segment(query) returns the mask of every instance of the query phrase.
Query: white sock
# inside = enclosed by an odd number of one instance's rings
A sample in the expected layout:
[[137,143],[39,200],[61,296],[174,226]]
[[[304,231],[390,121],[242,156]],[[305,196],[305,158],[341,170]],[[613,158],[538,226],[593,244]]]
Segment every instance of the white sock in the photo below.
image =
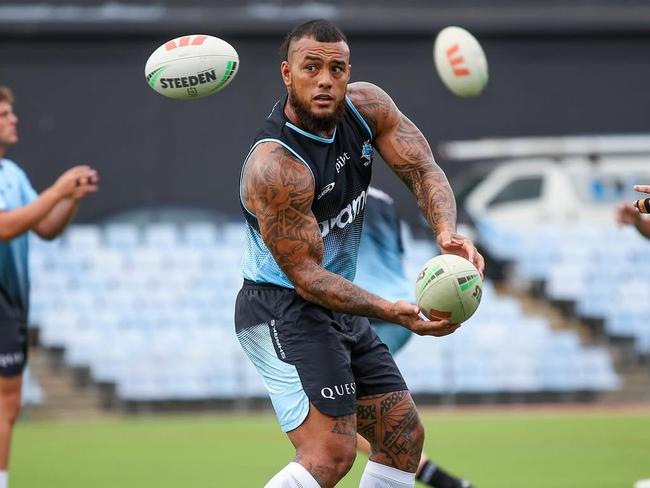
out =
[[265,486],[265,488],[320,488],[319,484],[301,464],[295,462],[291,462],[273,477]]
[[0,488],[8,488],[8,471],[6,470],[0,470]]
[[358,488],[413,488],[415,485],[415,473],[411,473],[407,472],[368,460]]

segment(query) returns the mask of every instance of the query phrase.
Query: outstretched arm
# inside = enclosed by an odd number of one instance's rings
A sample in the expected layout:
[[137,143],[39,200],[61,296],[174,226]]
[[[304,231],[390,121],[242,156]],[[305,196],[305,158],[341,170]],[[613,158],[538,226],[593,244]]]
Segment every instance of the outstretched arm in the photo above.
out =
[[418,314],[418,308],[403,301],[392,303],[355,285],[341,276],[327,271],[322,267],[323,243],[319,226],[311,210],[315,190],[312,174],[306,166],[292,156],[287,150],[275,143],[266,143],[258,146],[248,160],[244,173],[242,186],[244,203],[248,209],[256,215],[264,241],[282,270],[293,284],[297,293],[306,300],[330,309],[346,313],[380,318],[389,322],[399,323],[420,334],[443,335],[453,332],[456,327],[446,321],[430,322],[421,320]]
[[53,239],[63,231],[75,215],[80,200],[90,193],[97,191],[98,176],[96,171],[87,166],[75,166],[62,174],[53,185],[41,193],[36,200],[20,208],[10,211],[0,212],[0,241],[9,241],[32,229],[41,237],[47,239]]
[[436,163],[427,141],[420,131],[405,115],[401,113],[391,98],[382,90],[376,86],[368,83],[355,83],[350,86],[350,98],[363,116],[371,125],[375,136],[374,143],[384,159],[400,179],[404,182],[414,195],[419,207],[435,233],[442,252],[462,255],[474,263],[482,273],[485,262],[470,240],[456,233],[456,205],[452,190],[444,173]]
[[25,206],[9,211],[0,212],[0,241],[10,241],[35,227],[38,223],[44,219],[60,200],[61,196],[57,189],[50,188],[42,193],[37,199]]

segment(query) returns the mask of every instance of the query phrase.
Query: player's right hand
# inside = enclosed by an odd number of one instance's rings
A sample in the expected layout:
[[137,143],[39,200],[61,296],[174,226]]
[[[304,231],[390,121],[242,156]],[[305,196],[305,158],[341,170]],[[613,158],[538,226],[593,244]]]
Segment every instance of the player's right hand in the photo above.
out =
[[627,203],[622,203],[617,206],[616,213],[616,220],[619,225],[636,225],[641,219],[639,211],[631,204]]
[[97,191],[98,176],[97,171],[86,165],[80,165],[71,168],[63,173],[56,181],[52,187],[62,198],[73,198],[77,199],[81,198],[89,193]]
[[394,303],[393,310],[395,317],[394,322],[402,325],[418,335],[428,335],[440,337],[448,335],[454,332],[459,328],[461,324],[451,324],[448,320],[432,321],[426,320],[421,317],[419,307],[403,300],[399,300]]

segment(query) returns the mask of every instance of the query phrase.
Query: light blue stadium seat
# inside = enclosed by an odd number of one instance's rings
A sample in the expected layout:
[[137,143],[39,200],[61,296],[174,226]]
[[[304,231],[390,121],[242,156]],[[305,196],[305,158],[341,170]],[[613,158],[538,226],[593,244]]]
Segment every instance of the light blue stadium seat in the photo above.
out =
[[219,239],[219,232],[215,224],[206,222],[192,222],[184,224],[182,234],[183,240],[187,246],[195,248],[207,248],[216,247]]
[[143,227],[143,240],[145,245],[153,248],[164,249],[174,248],[181,240],[179,227],[177,225],[169,223],[151,223]]
[[102,246],[102,233],[100,227],[93,225],[81,225],[78,224],[69,226],[64,235],[65,246],[78,252],[88,249],[93,249]]
[[106,225],[104,229],[104,235],[107,246],[113,249],[123,251],[128,251],[139,246],[141,242],[140,237],[140,231],[138,225],[127,223],[115,223]]

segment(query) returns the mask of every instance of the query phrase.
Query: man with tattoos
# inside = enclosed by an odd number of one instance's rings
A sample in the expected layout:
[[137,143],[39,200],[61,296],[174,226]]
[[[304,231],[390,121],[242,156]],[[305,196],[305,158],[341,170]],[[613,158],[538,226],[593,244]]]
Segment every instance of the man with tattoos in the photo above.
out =
[[455,232],[456,212],[453,195],[445,175],[435,163],[428,144],[418,129],[400,112],[387,94],[371,83],[348,83],[350,78],[349,49],[344,33],[328,21],[318,20],[299,25],[288,34],[282,49],[281,73],[288,95],[277,102],[255,139],[242,168],[240,198],[247,225],[247,244],[243,264],[244,284],[236,300],[235,321],[238,340],[264,379],[281,426],[296,449],[296,458],[270,480],[266,487],[333,487],[346,475],[355,460],[357,431],[369,441],[373,449],[360,484],[361,488],[413,487],[423,443],[423,429],[411,396],[388,350],[371,329],[367,317],[373,317],[405,327],[418,334],[440,336],[454,332],[460,325],[442,321],[423,321],[417,307],[405,301],[390,302],[352,284],[375,147],[412,192],[435,233],[442,252],[464,255],[482,269],[484,261],[471,242]]
[[[405,251],[402,238],[402,225],[392,197],[379,189],[371,186],[368,190],[364,216],[364,224],[359,248],[357,268],[354,284],[390,300],[406,299],[414,302],[414,284],[407,279],[404,267],[404,257]],[[441,467],[429,459],[423,451],[416,475],[416,480],[426,485],[438,488],[473,488],[468,481],[454,477]],[[369,323],[393,356],[404,347],[413,335],[408,329],[372,317]],[[372,455],[370,444],[362,436],[357,435],[357,450],[367,455]]]

